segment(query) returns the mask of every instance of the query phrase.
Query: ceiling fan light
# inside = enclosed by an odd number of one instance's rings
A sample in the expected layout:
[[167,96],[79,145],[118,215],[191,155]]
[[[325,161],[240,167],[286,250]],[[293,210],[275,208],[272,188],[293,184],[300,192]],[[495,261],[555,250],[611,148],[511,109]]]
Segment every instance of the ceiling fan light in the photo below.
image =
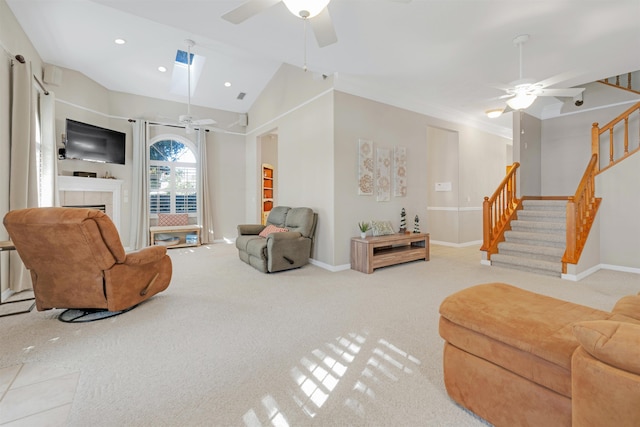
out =
[[501,109],[494,109],[488,110],[485,112],[488,117],[491,118],[496,118],[501,116],[504,110],[505,109],[499,108]]
[[282,0],[291,13],[298,17],[307,18],[312,18],[316,16],[329,4],[330,0]]
[[523,94],[521,93],[506,101],[507,105],[514,110],[522,110],[527,108],[532,105],[532,103],[536,100],[537,96],[532,94]]

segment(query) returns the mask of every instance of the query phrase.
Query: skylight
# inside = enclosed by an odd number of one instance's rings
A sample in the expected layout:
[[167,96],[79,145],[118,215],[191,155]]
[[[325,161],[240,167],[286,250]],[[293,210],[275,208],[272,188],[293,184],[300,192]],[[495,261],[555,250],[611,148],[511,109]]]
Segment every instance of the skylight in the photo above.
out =
[[[177,50],[176,55],[175,62],[178,63],[186,65],[188,64],[187,60],[188,56],[188,52],[181,50]],[[193,59],[195,55],[194,53],[191,53],[191,61],[193,64]]]
[[[170,91],[175,94],[187,96],[187,80],[188,72],[187,68],[188,60],[188,53],[183,50],[177,50],[172,75]],[[200,78],[206,58],[202,56],[191,53],[191,96],[193,96]]]

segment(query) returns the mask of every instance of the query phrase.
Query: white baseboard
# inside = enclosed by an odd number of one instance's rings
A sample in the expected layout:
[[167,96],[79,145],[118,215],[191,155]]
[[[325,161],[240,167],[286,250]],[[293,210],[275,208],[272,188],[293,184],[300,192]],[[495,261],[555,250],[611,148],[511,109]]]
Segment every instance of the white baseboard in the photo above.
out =
[[318,261],[314,259],[309,260],[310,264],[311,264],[332,272],[336,272],[341,271],[348,270],[351,268],[350,264],[345,264],[337,266],[332,266],[328,264]]
[[574,274],[562,274],[561,278],[567,280],[574,281],[578,281],[596,272],[601,269],[616,271],[633,273],[636,274],[640,274],[640,268],[629,267],[612,265],[610,264],[599,264],[587,270],[576,275]]
[[445,246],[460,248],[472,246],[476,245],[480,245],[482,244],[482,240],[466,242],[462,243],[455,243],[440,241],[434,240],[430,240],[430,244],[440,245]]

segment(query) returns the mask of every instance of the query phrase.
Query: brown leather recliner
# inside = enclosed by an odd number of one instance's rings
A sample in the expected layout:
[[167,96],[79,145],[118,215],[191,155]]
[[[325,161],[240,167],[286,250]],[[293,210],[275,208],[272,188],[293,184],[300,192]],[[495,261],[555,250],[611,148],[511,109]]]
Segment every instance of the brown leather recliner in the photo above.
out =
[[117,229],[106,213],[93,209],[52,207],[15,210],[6,214],[3,223],[26,268],[30,270],[37,310],[41,311],[56,308],[92,310],[104,310],[115,312],[129,309],[167,288],[172,275],[172,264],[165,247],[155,246],[145,248],[135,252],[126,253],[121,243]]

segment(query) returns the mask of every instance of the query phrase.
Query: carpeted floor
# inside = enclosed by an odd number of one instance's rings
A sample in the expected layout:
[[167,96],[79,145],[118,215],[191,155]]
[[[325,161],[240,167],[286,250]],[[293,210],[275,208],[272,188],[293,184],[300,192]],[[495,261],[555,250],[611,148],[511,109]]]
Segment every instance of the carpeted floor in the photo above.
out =
[[479,283],[498,281],[609,311],[621,296],[640,292],[640,275],[602,270],[579,282],[480,265],[478,247],[456,248],[432,245],[430,262],[419,261],[381,269],[370,275],[350,270],[333,273],[312,265],[286,272],[266,275],[241,262],[233,245],[217,244],[208,246],[169,250],[175,270],[170,288],[135,309],[113,318],[87,324],[66,324],[55,319],[61,310],[32,313],[0,319],[0,369],[22,364],[38,364],[80,374],[67,420],[68,426],[344,426],[481,426],[486,424],[450,401],[443,386],[441,362],[442,341],[438,334],[438,307],[443,298],[457,290]]

